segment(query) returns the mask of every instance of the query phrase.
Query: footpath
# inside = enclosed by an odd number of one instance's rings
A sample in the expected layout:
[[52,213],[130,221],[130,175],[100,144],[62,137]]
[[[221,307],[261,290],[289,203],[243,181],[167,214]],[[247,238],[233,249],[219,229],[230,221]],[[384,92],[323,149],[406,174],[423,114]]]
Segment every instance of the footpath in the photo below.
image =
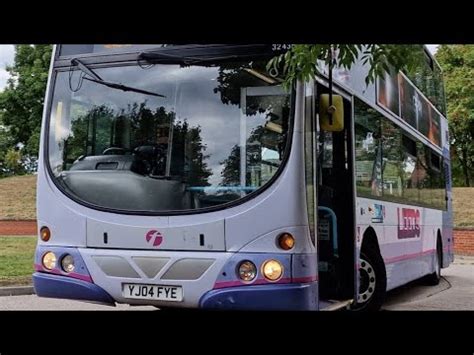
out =
[[25,235],[29,235],[33,236],[37,235],[37,222],[34,220],[0,220],[0,236],[8,236]]

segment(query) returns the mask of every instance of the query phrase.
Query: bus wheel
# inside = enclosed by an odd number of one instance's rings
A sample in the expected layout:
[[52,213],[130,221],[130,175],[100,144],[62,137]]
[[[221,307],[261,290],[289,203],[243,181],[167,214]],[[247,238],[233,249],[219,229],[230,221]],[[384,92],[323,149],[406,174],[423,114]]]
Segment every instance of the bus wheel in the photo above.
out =
[[360,280],[360,284],[357,302],[352,306],[352,310],[359,311],[376,311],[380,309],[384,301],[386,290],[386,274],[383,260],[377,249],[373,247],[369,247],[361,252],[359,272]]
[[442,252],[441,246],[439,241],[438,240],[435,256],[435,271],[431,274],[427,275],[425,279],[427,284],[430,285],[434,286],[439,284],[441,277]]

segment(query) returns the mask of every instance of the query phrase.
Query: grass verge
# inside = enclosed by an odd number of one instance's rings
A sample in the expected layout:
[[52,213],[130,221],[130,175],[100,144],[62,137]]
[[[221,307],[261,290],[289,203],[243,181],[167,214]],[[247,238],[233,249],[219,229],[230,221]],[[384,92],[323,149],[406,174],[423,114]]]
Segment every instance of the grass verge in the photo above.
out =
[[34,270],[33,266],[34,260],[34,254],[36,243],[36,238],[29,236],[0,236],[0,286],[32,285],[32,274]]
[[24,176],[16,176],[0,179],[0,220],[36,220],[36,181],[37,177],[34,175],[26,175]]

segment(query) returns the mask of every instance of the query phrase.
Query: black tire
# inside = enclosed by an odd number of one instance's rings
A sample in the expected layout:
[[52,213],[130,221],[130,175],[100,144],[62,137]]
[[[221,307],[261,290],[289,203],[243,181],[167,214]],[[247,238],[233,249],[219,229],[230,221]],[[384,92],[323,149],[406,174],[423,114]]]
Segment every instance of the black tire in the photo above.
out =
[[352,310],[357,311],[378,311],[381,307],[385,299],[386,289],[386,274],[384,262],[379,252],[375,247],[369,246],[362,250],[360,258],[360,266],[359,270],[360,276],[360,287],[357,302],[352,306]]
[[442,256],[442,249],[439,240],[437,242],[436,254],[435,252],[436,258],[435,262],[436,264],[436,271],[431,274],[430,274],[425,277],[426,284],[433,286],[438,285],[440,281],[441,277]]

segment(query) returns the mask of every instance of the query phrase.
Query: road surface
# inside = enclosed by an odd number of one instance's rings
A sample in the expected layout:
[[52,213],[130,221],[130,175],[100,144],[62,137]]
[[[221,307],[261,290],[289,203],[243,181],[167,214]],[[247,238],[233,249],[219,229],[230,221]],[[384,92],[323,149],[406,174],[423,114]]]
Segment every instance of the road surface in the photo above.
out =
[[[389,292],[383,309],[390,310],[474,310],[474,258],[467,258],[458,257],[455,262],[448,268],[442,271],[443,278],[438,286],[426,286],[421,282],[418,281]],[[34,295],[20,296],[0,297],[0,310],[114,310],[156,310],[156,308],[148,306],[139,306],[117,305],[117,307],[112,307],[76,301],[51,299],[39,298]]]
[[456,261],[446,269],[442,269],[442,279],[439,285],[435,286],[426,286],[421,282],[418,281],[389,292],[383,309],[392,310],[474,310],[474,258],[462,257],[457,257]]

